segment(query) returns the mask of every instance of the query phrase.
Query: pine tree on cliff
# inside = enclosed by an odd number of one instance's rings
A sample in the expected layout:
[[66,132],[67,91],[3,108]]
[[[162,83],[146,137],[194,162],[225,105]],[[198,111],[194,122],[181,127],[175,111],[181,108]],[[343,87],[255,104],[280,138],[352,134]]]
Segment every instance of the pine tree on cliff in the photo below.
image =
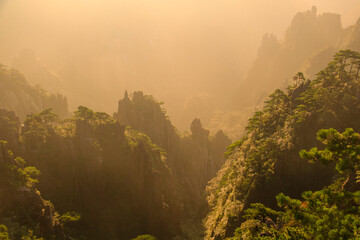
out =
[[360,189],[359,176],[360,162],[359,158],[360,150],[360,134],[349,128],[342,133],[334,129],[322,129],[317,134],[317,139],[325,145],[324,149],[320,150],[315,147],[308,151],[304,150],[300,151],[300,156],[313,162],[320,162],[324,164],[333,164],[337,173],[337,178],[332,185],[326,187],[322,190],[314,192],[308,191],[302,194],[303,200],[293,199],[281,193],[276,197],[279,206],[284,211],[276,211],[266,207],[262,204],[258,203],[251,204],[251,208],[244,211],[244,218],[247,219],[236,231],[235,235],[231,240],[250,239],[357,239],[360,237],[359,231],[360,227],[359,206]]

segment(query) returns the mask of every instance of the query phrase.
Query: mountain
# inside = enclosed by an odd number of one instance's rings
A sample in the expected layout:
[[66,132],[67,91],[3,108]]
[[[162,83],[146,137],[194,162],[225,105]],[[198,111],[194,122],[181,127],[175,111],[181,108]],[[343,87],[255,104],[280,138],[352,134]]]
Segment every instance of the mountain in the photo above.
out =
[[[317,8],[313,7],[310,11],[302,12],[295,15],[290,25],[285,34],[284,39],[280,40],[272,34],[267,34],[263,37],[261,45],[258,50],[257,58],[253,63],[246,76],[242,81],[237,91],[243,93],[240,95],[236,94],[234,99],[239,107],[247,107],[259,105],[267,95],[277,88],[285,88],[291,80],[293,73],[301,71],[308,77],[314,77],[316,73],[325,67],[335,53],[341,49],[350,49],[358,52],[360,38],[359,31],[359,21],[354,25],[344,29],[341,25],[340,15],[331,13],[317,14]],[[251,89],[251,91],[243,92],[242,89]]]
[[75,118],[60,121],[54,113],[48,110],[28,116],[21,131],[22,133],[24,153],[30,163],[37,167],[42,173],[38,187],[44,196],[52,200],[60,211],[77,211],[82,218],[76,227],[78,233],[76,237],[84,236],[88,239],[129,239],[140,233],[150,233],[165,239],[176,231],[178,213],[181,207],[177,199],[175,188],[167,162],[165,152],[154,144],[147,136],[121,124],[105,113],[95,112],[85,107],[79,107],[75,114]]
[[331,61],[333,55],[338,51],[342,49],[350,49],[354,51],[360,51],[360,18],[355,24],[343,30],[340,36],[337,40],[336,44],[329,46],[325,47],[320,50],[307,60],[306,60],[301,69],[304,73],[310,77],[314,77],[321,69],[325,68],[328,62]]
[[63,96],[59,94],[52,94],[44,90],[38,86],[35,87],[30,85],[25,78],[23,74],[16,70],[5,66],[0,64],[0,108],[9,110],[14,111],[19,118],[23,121],[26,117],[29,114],[38,112],[48,108],[51,108],[62,117],[68,116],[67,99]]
[[[206,213],[207,209],[205,198],[205,187],[207,183],[216,173],[222,165],[224,160],[223,153],[227,147],[231,142],[225,134],[220,129],[214,136],[210,136],[209,131],[203,128],[200,119],[194,119],[191,124],[190,129],[191,133],[180,135],[169,119],[166,115],[165,109],[162,108],[160,103],[151,96],[145,95],[141,92],[134,92],[130,97],[126,91],[124,97],[119,101],[118,106],[117,119],[122,123],[147,134],[155,144],[164,149],[167,153],[168,165],[173,175],[173,180],[178,184],[179,200],[184,206],[183,222],[191,219],[196,223],[201,225],[201,220]],[[185,228],[184,239],[194,239],[187,234],[193,235]]]
[[330,184],[335,174],[332,166],[324,166],[319,163],[313,165],[301,159],[299,155],[300,150],[320,145],[316,140],[316,131],[325,128],[334,128],[342,131],[349,127],[356,131],[360,131],[360,123],[354,119],[360,118],[360,87],[359,83],[360,59],[359,53],[349,50],[339,51],[334,57],[334,60],[323,70],[319,72],[314,80],[306,80],[301,72],[294,76],[295,83],[289,85],[286,91],[278,90],[274,91],[265,102],[262,110],[255,113],[249,120],[247,128],[247,133],[244,138],[229,146],[227,154],[227,159],[223,167],[207,187],[209,204],[212,209],[206,219],[206,239],[222,239],[233,236],[236,228],[240,227],[243,220],[244,210],[248,208],[250,204],[258,202],[270,207],[276,207],[276,195],[281,192],[292,197],[298,197],[306,190],[319,190]]
[[13,67],[21,72],[25,75],[28,82],[32,85],[38,85],[44,88],[49,92],[65,94],[64,88],[64,84],[62,79],[44,63],[41,61],[31,49],[23,49],[19,54],[13,61]]
[[[191,126],[191,134],[180,135],[170,121],[159,103],[151,96],[145,95],[141,92],[134,92],[130,98],[127,94],[119,102],[119,111],[112,117],[102,112],[97,112],[80,105],[72,118],[62,119],[50,109],[28,115],[20,126],[20,120],[13,111],[0,110],[0,138],[8,142],[9,147],[13,148],[16,155],[24,156],[27,160],[24,167],[34,166],[41,172],[37,186],[43,197],[51,200],[59,213],[64,213],[59,217],[65,222],[59,222],[59,226],[63,231],[64,236],[69,236],[73,239],[130,239],[140,234],[151,234],[160,239],[168,239],[175,237],[182,239],[199,239],[203,233],[201,222],[207,211],[205,188],[207,183],[220,168],[224,160],[223,153],[230,141],[220,130],[215,136],[209,136],[209,131],[203,128],[199,119],[195,119]],[[0,224],[6,225],[10,234],[12,231],[8,222],[0,219]],[[68,218],[77,220],[68,223]],[[59,216],[55,211],[51,214]]]
[[344,49],[352,49],[355,51],[360,51],[360,20],[359,18],[355,25],[351,26],[346,29],[345,30],[338,45],[339,48]]

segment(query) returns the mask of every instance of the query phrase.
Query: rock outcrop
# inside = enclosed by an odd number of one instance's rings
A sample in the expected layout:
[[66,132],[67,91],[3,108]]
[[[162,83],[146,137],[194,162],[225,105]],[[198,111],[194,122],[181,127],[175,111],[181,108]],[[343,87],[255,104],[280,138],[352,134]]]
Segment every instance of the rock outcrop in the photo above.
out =
[[293,19],[282,40],[277,39],[274,35],[270,34],[265,35],[259,48],[257,57],[240,85],[240,89],[251,89],[251,91],[243,91],[239,90],[242,94],[234,97],[237,105],[241,108],[255,106],[259,105],[271,92],[278,88],[284,89],[290,82],[294,74],[299,71],[304,72],[306,77],[312,77],[326,66],[336,52],[342,49],[349,49],[357,51],[359,47],[360,36],[359,31],[359,20],[356,24],[345,29],[342,29],[340,15],[331,13],[317,14],[317,10],[314,6],[311,10],[296,14]]
[[[134,92],[130,97],[126,91],[123,99],[119,101],[116,117],[122,123],[130,126],[148,135],[154,143],[165,150],[167,155],[168,166],[173,175],[173,179],[176,183],[176,190],[178,194],[179,201],[184,207],[181,218],[182,226],[191,218],[192,225],[197,224],[201,225],[201,221],[207,210],[207,206],[205,200],[205,187],[207,183],[216,173],[223,163],[224,158],[223,155],[227,145],[231,142],[222,131],[218,131],[215,136],[210,136],[209,131],[203,128],[200,119],[194,119],[190,126],[191,134],[180,135],[170,121],[160,103],[155,100],[152,96],[145,95],[141,92]],[[184,231],[179,235],[186,239],[190,238],[188,234],[193,234],[188,227],[184,227]]]

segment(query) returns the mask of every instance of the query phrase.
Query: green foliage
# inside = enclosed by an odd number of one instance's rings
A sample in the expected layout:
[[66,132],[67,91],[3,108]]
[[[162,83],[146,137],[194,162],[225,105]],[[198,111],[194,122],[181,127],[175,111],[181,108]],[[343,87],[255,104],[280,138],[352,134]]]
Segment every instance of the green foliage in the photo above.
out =
[[21,167],[25,167],[26,162],[25,161],[24,159],[20,157],[16,157],[15,160],[16,164]]
[[234,151],[234,150],[238,148],[242,145],[245,140],[246,139],[241,139],[243,140],[239,140],[233,143],[227,147],[227,150],[224,154],[225,157],[229,157]]
[[303,82],[304,80],[305,82],[305,78],[303,73],[302,72],[298,72],[293,78],[293,80],[297,83],[295,84],[299,84]]
[[10,237],[9,236],[7,227],[4,225],[0,225],[0,240],[10,240]]
[[28,230],[28,231],[27,235],[21,237],[21,240],[44,240],[43,238],[39,238],[35,236],[32,230]]
[[138,236],[137,237],[132,239],[133,240],[157,240],[155,237],[147,234],[146,235],[142,235]]
[[139,145],[140,144],[144,144],[144,146],[146,146],[150,147],[151,151],[154,151],[159,152],[165,156],[166,155],[166,151],[163,149],[159,147],[151,141],[151,140],[147,135],[140,132],[128,126],[126,129],[126,134],[129,146],[133,147],[133,148]]
[[8,165],[8,169],[10,177],[9,180],[10,180],[10,184],[15,187],[20,187],[24,186],[30,188],[34,188],[36,183],[38,183],[38,176],[40,175],[40,171],[34,167],[32,166],[27,167],[23,168],[20,168],[16,165]]
[[79,106],[77,111],[75,111],[75,118],[83,120],[91,120],[93,119],[95,115],[94,111],[84,106]]
[[324,129],[320,130],[317,134],[317,139],[325,145],[325,150],[319,150],[315,147],[309,151],[302,150],[300,153],[300,157],[308,159],[312,161],[320,161],[326,164],[333,162],[337,163],[335,169],[342,174],[349,171],[359,171],[360,147],[360,135],[350,128],[348,128],[342,133],[340,133],[334,129],[330,129]]
[[[263,199],[266,203],[271,202],[268,195],[276,196],[283,189],[294,194],[299,194],[311,184],[318,186],[330,180],[332,172],[330,168],[321,172],[315,172],[323,169],[319,164],[313,165],[309,164],[296,156],[301,148],[311,146],[315,139],[307,136],[313,131],[331,126],[343,129],[351,124],[360,129],[360,124],[353,120],[360,117],[360,102],[358,97],[360,93],[359,73],[360,69],[360,54],[346,49],[336,54],[332,62],[312,80],[305,80],[305,76],[301,73],[297,73],[294,79],[296,83],[288,87],[286,92],[279,90],[274,91],[264,103],[263,109],[254,113],[248,122],[247,133],[244,140],[229,146],[226,156],[228,159],[224,167],[207,187],[209,204],[212,209],[206,220],[207,234],[206,239],[223,238],[240,222],[247,202],[254,199]],[[336,165],[336,170],[343,183],[338,182],[337,189],[349,191],[355,187],[353,183],[360,180],[360,169],[357,160],[359,153],[359,135],[349,128],[343,133],[339,133],[332,129],[319,131],[318,139],[327,146],[323,151],[314,148],[309,151],[301,151],[300,156],[313,161]],[[303,236],[307,232],[297,226],[291,226],[280,233],[289,236],[296,234]],[[261,225],[260,220],[249,219],[248,224],[256,229]],[[230,211],[235,217],[231,219],[227,216]],[[306,178],[303,182],[299,181],[299,177]],[[278,201],[284,200],[280,194]],[[327,176],[322,178],[314,175]],[[288,200],[294,205],[299,204]],[[261,192],[266,190],[266,196]]]
[[[38,185],[42,192],[48,194],[57,205],[66,212],[70,209],[76,211],[54,216],[62,226],[62,231],[67,235],[81,239],[98,239],[107,238],[111,239],[115,236],[126,236],[140,232],[140,222],[145,221],[143,216],[154,215],[162,217],[152,217],[152,221],[157,221],[154,226],[164,225],[162,221],[170,222],[172,217],[176,212],[170,212],[180,204],[176,202],[174,185],[170,180],[170,170],[166,164],[166,158],[164,150],[160,148],[146,135],[130,128],[125,131],[125,127],[106,113],[96,112],[81,105],[76,112],[74,118],[60,121],[53,119],[44,122],[42,118],[45,113],[35,114],[29,117],[24,127],[23,137],[26,148],[27,159],[43,171]],[[167,229],[156,230],[156,226],[151,228],[153,232],[162,231],[171,232]],[[149,209],[144,202],[150,202],[154,207]],[[28,174],[33,176],[31,171],[22,169]],[[47,125],[41,128],[37,125]],[[147,194],[143,194],[145,189]]]
[[162,108],[160,103],[151,96],[149,95],[144,95],[142,91],[138,91],[133,93],[132,100],[125,94],[125,98],[119,101],[118,109],[117,118],[121,123],[131,127],[149,136],[153,142],[163,149],[167,150],[174,147],[173,145],[175,141],[178,141],[178,135],[175,129],[165,112]]
[[71,222],[76,222],[80,221],[81,217],[79,213],[73,211],[71,212],[67,212],[61,215],[59,218],[60,221],[65,224]]
[[20,119],[16,116],[14,112],[5,110],[4,109],[0,109],[0,133],[1,139],[6,139],[12,146],[16,145],[20,131]]
[[[279,212],[267,208],[261,204],[252,204],[250,208],[244,211],[244,217],[246,220],[237,231],[233,239],[252,239],[295,239],[356,239],[360,237],[360,191],[344,189],[345,184],[356,184],[355,178],[348,177],[344,183],[340,185],[344,188],[339,188],[339,180],[341,184],[343,180],[340,174],[338,181],[320,191],[313,192],[307,191],[302,194],[303,200],[293,199],[281,193],[277,197],[278,206],[284,210]],[[355,172],[360,163],[359,142],[359,134],[350,129],[346,129],[342,134],[333,129],[324,129],[317,132],[318,140],[325,144],[325,150],[318,150],[314,148],[309,151],[301,150],[301,157],[315,161],[320,161],[324,163],[335,162],[335,168],[341,175],[345,172]],[[257,226],[251,225],[255,221]]]
[[34,167],[32,166],[30,166],[23,169],[18,169],[18,172],[24,180],[24,181],[29,188],[33,188],[34,187],[37,182],[38,184],[38,178],[40,174],[40,171]]
[[99,126],[113,124],[116,122],[111,116],[104,112],[95,112],[92,110],[88,108],[83,106],[79,106],[77,111],[73,112],[75,113],[75,121],[80,122],[85,122],[89,124],[94,128],[98,128]]
[[52,123],[56,121],[58,119],[58,115],[57,114],[53,112],[51,108],[44,110],[39,113],[37,113],[29,115],[24,123],[24,127],[25,125],[29,125],[30,128],[32,125],[33,124],[37,126],[47,126]]
[[263,204],[259,203],[252,203],[251,205],[250,203],[250,208],[245,210],[244,213],[243,217],[246,219],[253,219],[260,218],[257,220],[261,220],[268,216],[272,218],[272,219],[276,218],[275,219],[280,216],[280,213],[276,211],[266,207]]
[[[0,150],[1,154],[0,169],[0,194],[6,193],[6,197],[0,199],[0,223],[5,224],[0,226],[0,239],[43,240],[35,235],[46,236],[45,231],[44,220],[48,221],[52,221],[55,226],[58,222],[56,217],[51,215],[52,208],[49,203],[43,200],[40,195],[40,192],[35,189],[35,184],[37,184],[40,171],[36,168],[32,166],[28,166],[25,160],[19,157],[14,158],[14,154],[9,150],[7,148],[5,141],[0,141]],[[51,218],[45,217],[45,208],[49,209]],[[61,231],[55,234],[61,235]]]
[[22,130],[24,140],[28,148],[36,149],[40,148],[38,144],[46,142],[47,138],[49,138],[53,132],[53,127],[58,118],[57,114],[55,114],[51,109],[47,109],[41,112],[29,115],[24,122],[24,126]]
[[[13,153],[9,150],[6,157],[7,163],[0,164],[0,170],[1,172],[0,181],[6,182],[5,186],[11,186],[15,188],[22,187],[27,187],[31,189],[35,189],[35,184],[38,183],[38,178],[41,172],[36,168],[32,166],[26,166],[25,160],[20,157],[13,158]],[[6,149],[7,142],[3,141],[0,141],[0,149]]]

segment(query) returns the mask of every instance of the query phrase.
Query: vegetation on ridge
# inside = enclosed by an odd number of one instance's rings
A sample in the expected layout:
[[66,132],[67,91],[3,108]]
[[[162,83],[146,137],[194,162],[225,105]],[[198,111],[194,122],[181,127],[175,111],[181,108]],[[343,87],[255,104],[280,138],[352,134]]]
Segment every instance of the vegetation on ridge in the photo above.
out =
[[352,120],[360,116],[360,85],[359,81],[360,57],[358,53],[348,50],[338,52],[327,68],[320,72],[315,80],[311,81],[297,76],[297,83],[289,86],[286,92],[278,90],[271,94],[262,111],[256,112],[253,117],[249,119],[246,136],[237,145],[230,147],[227,160],[223,168],[210,183],[207,189],[208,193],[208,201],[212,209],[206,220],[207,235],[205,239],[220,239],[232,236],[235,230],[243,220],[244,209],[254,202],[260,202],[271,207],[276,207],[275,195],[281,192],[298,198],[302,192],[310,188],[316,190],[330,183],[334,172],[330,167],[325,167],[320,164],[310,165],[299,158],[297,153],[302,149],[317,145],[312,134],[322,128],[333,127],[340,130],[350,126],[356,130],[360,130],[360,124]]
[[48,108],[52,108],[60,117],[66,117],[70,114],[68,112],[67,99],[63,96],[59,94],[51,94],[47,92],[38,86],[34,87],[29,84],[25,78],[24,75],[15,69],[7,67],[4,65],[0,64],[0,109],[6,109],[12,111],[14,111],[21,120],[24,121],[27,115],[33,113],[38,112],[44,110]]
[[319,131],[317,135],[318,140],[325,144],[325,150],[320,150],[313,148],[309,151],[302,150],[300,153],[301,157],[313,161],[319,161],[325,164],[334,163],[337,173],[337,177],[333,184],[319,191],[307,191],[302,193],[303,200],[293,199],[281,193],[276,197],[278,205],[283,211],[278,211],[270,209],[259,203],[251,204],[251,207],[245,210],[243,218],[246,219],[236,231],[232,240],[253,239],[346,239],[356,239],[360,237],[360,186],[359,181],[360,157],[360,135],[350,128],[341,133],[333,129],[324,129]]

